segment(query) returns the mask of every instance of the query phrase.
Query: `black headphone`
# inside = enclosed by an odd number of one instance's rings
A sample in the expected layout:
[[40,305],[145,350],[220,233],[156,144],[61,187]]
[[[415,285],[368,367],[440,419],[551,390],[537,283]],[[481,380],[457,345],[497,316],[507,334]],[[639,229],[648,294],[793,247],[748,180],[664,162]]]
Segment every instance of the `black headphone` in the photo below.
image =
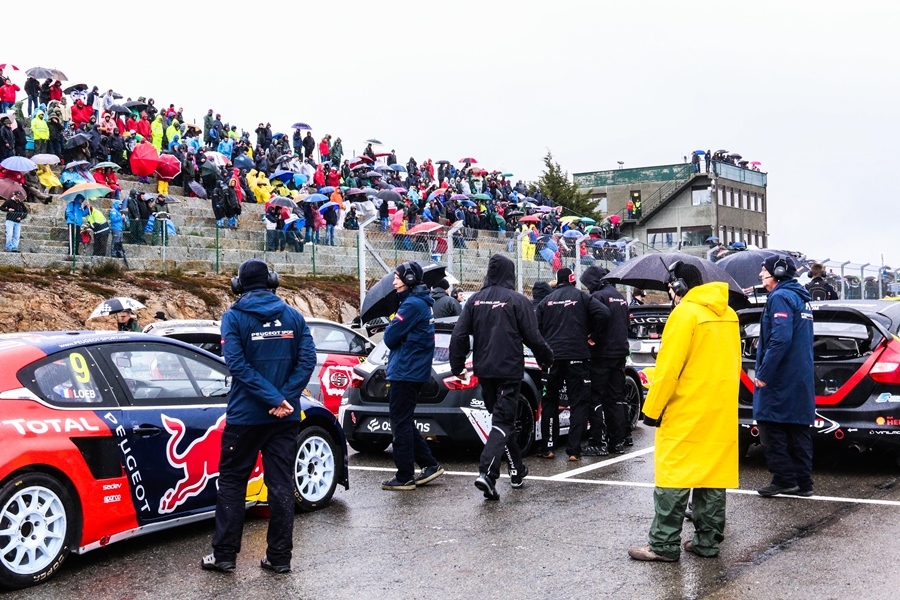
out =
[[[267,275],[266,288],[272,290],[276,289],[279,285],[279,280],[278,275],[274,270],[269,270]],[[240,269],[238,277],[232,277],[230,283],[232,292],[236,295],[240,295],[244,293],[243,285],[240,279]]]
[[415,272],[412,268],[410,262],[403,262],[400,266],[404,274],[401,276],[401,280],[407,288],[411,288],[418,284],[419,282]]
[[669,265],[668,268],[669,276],[668,283],[675,295],[683,298],[689,290],[689,287],[682,278],[678,278],[675,274],[675,270],[677,266],[682,264],[682,261],[678,260]]
[[772,275],[776,280],[780,280],[784,279],[787,274],[788,264],[785,258],[779,258],[773,265],[773,270]]

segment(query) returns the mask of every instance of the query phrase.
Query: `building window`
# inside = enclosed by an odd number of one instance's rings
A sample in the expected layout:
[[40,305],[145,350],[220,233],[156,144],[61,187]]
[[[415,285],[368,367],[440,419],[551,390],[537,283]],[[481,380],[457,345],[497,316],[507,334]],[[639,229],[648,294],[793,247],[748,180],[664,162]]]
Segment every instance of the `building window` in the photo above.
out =
[[710,227],[700,226],[698,227],[692,227],[682,228],[681,233],[681,246],[703,246],[706,244],[706,240],[712,235],[712,230]]
[[764,212],[766,211],[765,206],[765,196],[761,193],[758,199],[759,210],[760,212]]
[[720,186],[718,187],[717,188],[717,194],[718,202],[719,206],[724,204],[724,188]]
[[663,228],[661,229],[656,229],[648,230],[647,235],[647,244],[652,248],[659,250],[668,250],[677,246],[676,233],[676,228]]
[[711,188],[707,187],[701,188],[693,188],[691,194],[693,206],[703,205],[707,205],[711,204]]
[[727,246],[733,242],[733,235],[732,230],[733,229],[729,228],[726,231],[726,238],[725,242]]
[[749,194],[745,189],[742,193],[742,208],[746,210],[749,210]]

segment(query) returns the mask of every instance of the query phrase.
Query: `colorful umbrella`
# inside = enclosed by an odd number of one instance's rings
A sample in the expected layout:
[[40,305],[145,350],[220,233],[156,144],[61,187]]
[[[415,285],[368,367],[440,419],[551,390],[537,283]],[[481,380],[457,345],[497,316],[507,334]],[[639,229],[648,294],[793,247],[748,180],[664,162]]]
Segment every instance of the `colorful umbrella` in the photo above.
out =
[[31,160],[35,163],[39,165],[44,164],[50,165],[59,164],[60,160],[58,156],[53,154],[38,154],[31,157]]
[[166,181],[170,180],[177,176],[181,171],[181,163],[175,155],[164,154],[159,157],[160,161],[156,169],[156,173],[159,179]]
[[112,191],[109,187],[96,183],[83,183],[74,186],[59,196],[59,200],[66,202],[74,200],[76,196],[80,195],[89,200],[93,198],[102,197],[108,195]]
[[302,122],[298,122],[292,125],[293,130],[294,129],[301,130],[306,130],[310,131],[313,129],[307,124]]
[[31,171],[37,169],[37,164],[31,160],[27,158],[19,156],[11,156],[0,162],[0,166],[10,171],[25,172]]
[[474,164],[478,162],[475,158],[470,157],[466,157],[461,159],[457,162],[463,163],[467,163]]
[[132,153],[130,160],[131,169],[133,174],[142,177],[147,177],[153,174],[156,170],[156,168],[160,161],[159,154],[154,146],[147,142],[142,142],[137,145]]
[[320,208],[319,206],[319,212],[324,215],[324,213],[328,210],[333,207],[340,207],[339,203],[329,201],[321,206]]
[[[105,161],[96,164],[89,169],[90,171],[94,171],[98,169],[105,168],[111,168],[117,171],[120,169],[120,166],[113,162],[109,161]],[[84,162],[83,160],[79,162]]]
[[136,300],[126,297],[116,297],[104,301],[94,310],[87,320],[112,315],[127,310],[134,311],[144,309],[147,307]]
[[0,69],[12,68],[15,71],[19,71],[19,69],[17,66],[10,63],[2,63],[4,64],[0,64]]
[[442,229],[444,227],[438,223],[432,222],[424,222],[419,224],[418,224],[408,230],[406,234],[413,234],[430,233],[435,232]]
[[13,180],[5,178],[0,178],[0,197],[6,199],[10,199],[17,191],[23,199],[26,197],[26,193],[23,187]]
[[464,201],[468,200],[468,197],[464,194],[453,194],[450,199],[450,200],[458,202]]
[[346,192],[346,196],[359,195],[359,194],[364,195],[366,194],[360,189],[355,187],[352,188],[348,189]]
[[231,164],[231,160],[227,157],[219,152],[213,151],[208,151],[204,153],[210,161],[211,159],[217,167],[227,166]]
[[538,216],[534,215],[528,215],[519,219],[520,224],[521,223],[536,223],[540,222],[540,218]]
[[622,218],[618,215],[611,215],[609,218],[611,224],[614,225],[620,223],[621,219]]
[[207,193],[205,189],[200,183],[194,181],[190,181],[189,186],[190,190],[198,197],[203,199],[207,199]]

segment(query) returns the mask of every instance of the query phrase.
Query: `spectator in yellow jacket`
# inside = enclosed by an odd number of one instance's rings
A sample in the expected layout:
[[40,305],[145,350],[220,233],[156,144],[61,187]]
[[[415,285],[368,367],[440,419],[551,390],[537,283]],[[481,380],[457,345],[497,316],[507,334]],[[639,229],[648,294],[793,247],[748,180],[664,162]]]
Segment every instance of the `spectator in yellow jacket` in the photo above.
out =
[[32,133],[34,140],[34,150],[35,154],[46,153],[50,136],[49,125],[44,119],[44,111],[39,109],[36,112],[34,117],[31,122]]
[[164,130],[163,123],[163,118],[161,114],[158,114],[154,119],[151,124],[152,145],[155,147],[158,152],[162,150],[162,142]]

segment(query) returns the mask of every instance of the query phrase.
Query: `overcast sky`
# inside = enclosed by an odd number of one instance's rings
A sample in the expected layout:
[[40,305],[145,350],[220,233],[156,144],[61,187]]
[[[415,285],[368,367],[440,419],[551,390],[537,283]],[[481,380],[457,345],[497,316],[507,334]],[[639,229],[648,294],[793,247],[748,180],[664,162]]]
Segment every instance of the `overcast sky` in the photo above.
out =
[[[455,160],[472,155],[487,169],[498,168],[530,181],[539,175],[548,148],[568,173],[615,168],[621,159],[626,168],[679,162],[693,150],[725,148],[762,163],[768,177],[770,246],[806,252],[810,257],[881,263],[900,267],[900,195],[897,184],[900,50],[897,42],[900,2],[764,1],[734,3],[651,1],[519,1],[265,2],[216,3],[158,0],[151,3],[77,6],[52,0],[42,3],[45,19],[21,1],[7,7],[0,62],[59,68],[74,82],[114,89],[129,97],[152,96],[158,106],[184,107],[189,120],[200,122],[208,107],[223,114],[223,119],[251,132],[261,120],[286,133],[296,120],[309,123],[317,140],[327,133],[343,139],[346,153],[361,152],[366,138],[378,138],[404,162],[410,157]],[[13,77],[22,86],[23,73]]]

